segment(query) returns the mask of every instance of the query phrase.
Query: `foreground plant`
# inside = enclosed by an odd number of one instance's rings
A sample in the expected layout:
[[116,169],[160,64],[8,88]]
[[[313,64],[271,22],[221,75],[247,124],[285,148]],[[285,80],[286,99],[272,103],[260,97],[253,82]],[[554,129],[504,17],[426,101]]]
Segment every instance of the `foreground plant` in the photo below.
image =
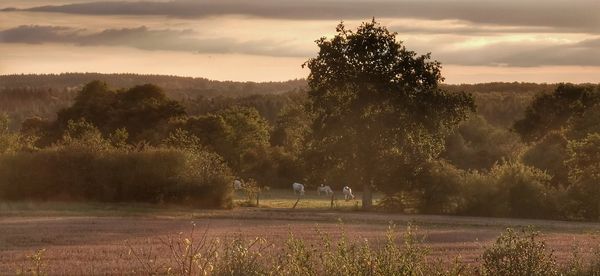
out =
[[500,276],[504,275],[508,276],[513,275],[559,275],[557,263],[552,251],[547,250],[545,242],[539,240],[539,232],[528,229],[518,233],[509,228],[498,238],[493,246],[485,250],[483,254],[482,275],[495,275]]
[[44,254],[46,251],[46,249],[40,249],[35,251],[32,255],[28,256],[29,263],[27,267],[22,267],[16,271],[16,275],[29,275],[36,276],[47,275],[46,268],[47,264],[44,258]]
[[169,260],[161,261],[155,251],[138,249],[130,246],[130,253],[141,267],[141,271],[131,271],[134,273],[180,275],[297,275],[302,276],[325,275],[361,275],[380,276],[389,275],[412,276],[430,275],[447,276],[472,275],[600,275],[600,247],[596,248],[590,262],[582,262],[591,259],[584,258],[575,251],[571,262],[564,266],[558,265],[553,253],[539,237],[540,233],[529,229],[518,231],[508,229],[482,254],[480,263],[472,265],[462,263],[458,257],[449,262],[429,258],[429,249],[423,245],[424,238],[416,233],[416,228],[410,225],[400,235],[394,225],[390,225],[382,243],[373,243],[365,239],[353,240],[348,237],[343,229],[339,238],[333,240],[330,235],[317,230],[315,234],[321,237],[315,244],[294,236],[291,232],[288,238],[280,247],[260,237],[248,238],[239,234],[228,240],[208,237],[208,228],[199,237],[195,237],[195,224],[189,234],[161,239],[162,244],[169,252]]

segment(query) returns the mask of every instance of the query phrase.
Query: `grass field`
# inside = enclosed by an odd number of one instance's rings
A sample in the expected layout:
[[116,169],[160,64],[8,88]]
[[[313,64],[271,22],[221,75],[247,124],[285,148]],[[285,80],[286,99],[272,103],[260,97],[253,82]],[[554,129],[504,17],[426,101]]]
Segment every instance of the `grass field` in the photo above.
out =
[[[409,223],[418,227],[417,234],[425,238],[425,245],[430,249],[432,258],[451,259],[458,256],[466,262],[475,262],[486,246],[490,245],[506,227],[518,228],[532,225],[543,233],[542,237],[555,252],[561,262],[568,259],[574,247],[578,247],[584,256],[589,253],[591,246],[599,243],[600,224],[594,223],[491,218],[411,215],[351,211],[357,206],[355,202],[339,200],[337,209],[329,209],[330,200],[308,192],[295,209],[290,209],[296,200],[291,191],[274,191],[262,194],[261,207],[238,207],[232,210],[202,210],[180,207],[139,204],[112,204],[38,203],[22,202],[0,203],[0,275],[13,274],[30,263],[28,256],[41,249],[45,250],[42,259],[45,270],[51,274],[100,274],[125,272],[140,265],[129,253],[130,247],[152,251],[158,259],[168,258],[168,254],[160,240],[166,237],[189,232],[193,221],[200,230],[208,230],[209,237],[230,238],[237,233],[246,237],[262,237],[276,244],[280,244],[292,233],[319,247],[319,240],[315,228],[335,236],[344,231],[352,240],[367,239],[376,243],[383,240],[385,231],[391,222],[397,225],[400,231]],[[235,201],[243,201],[243,195],[238,195]]]
[[[292,208],[299,197],[300,199],[296,207],[298,209],[323,209],[346,210],[357,210],[363,207],[361,200],[362,194],[359,192],[354,192],[355,198],[354,200],[344,200],[344,197],[341,191],[334,191],[333,198],[333,209],[332,206],[332,197],[324,194],[318,195],[317,190],[306,190],[304,197],[293,193],[291,187],[289,190],[277,189],[263,190],[260,195],[259,202],[260,207],[279,208]],[[235,191],[235,201],[238,205],[248,200],[243,191]],[[383,195],[376,193],[373,197],[375,205]]]

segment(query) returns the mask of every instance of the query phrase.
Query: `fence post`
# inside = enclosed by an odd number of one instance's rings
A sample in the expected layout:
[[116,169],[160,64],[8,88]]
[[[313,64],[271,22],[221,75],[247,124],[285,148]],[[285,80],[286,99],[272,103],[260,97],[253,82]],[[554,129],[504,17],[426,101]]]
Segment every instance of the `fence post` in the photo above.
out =
[[261,192],[260,190],[259,190],[256,195],[256,207],[259,207],[259,200]]
[[295,209],[297,205],[298,204],[300,199],[300,195],[299,195],[297,200],[293,206],[292,209]]
[[334,207],[334,203],[335,193],[332,193],[331,196],[331,200],[330,209],[333,209]]

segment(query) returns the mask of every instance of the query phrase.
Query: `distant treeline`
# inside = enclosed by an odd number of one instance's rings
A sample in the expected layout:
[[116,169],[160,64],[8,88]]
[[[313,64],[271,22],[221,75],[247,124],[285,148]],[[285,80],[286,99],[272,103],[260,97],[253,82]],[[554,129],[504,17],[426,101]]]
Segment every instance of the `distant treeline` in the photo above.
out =
[[210,97],[219,96],[227,96],[231,97],[244,96],[255,94],[279,94],[299,89],[306,88],[306,80],[291,80],[283,82],[250,82],[216,81],[203,78],[186,77],[163,75],[121,74],[79,73],[64,73],[60,74],[26,74],[0,75],[0,90],[11,89],[33,88],[38,89],[66,91],[75,91],[81,89],[85,84],[95,80],[100,80],[106,82],[116,89],[121,89],[148,83],[152,83],[163,88],[168,96],[175,99],[192,98],[200,96]]
[[[302,101],[308,88],[305,80],[292,80],[284,82],[246,82],[216,81],[200,78],[157,75],[78,73],[38,75],[34,74],[12,75],[0,75],[0,111],[7,113],[11,119],[11,129],[16,130],[25,119],[32,117],[40,117],[46,119],[54,119],[57,111],[72,104],[77,92],[86,84],[94,80],[100,80],[119,90],[142,84],[151,83],[161,87],[169,98],[180,101],[190,115],[200,115],[230,106],[238,105],[253,106],[269,121],[273,121],[282,107],[288,103]],[[496,82],[479,84],[443,85],[440,87],[451,92],[463,91],[474,95],[478,113],[494,126],[508,127],[516,120],[522,117],[525,109],[536,94],[552,92],[557,84],[544,84],[511,82],[511,83]]]

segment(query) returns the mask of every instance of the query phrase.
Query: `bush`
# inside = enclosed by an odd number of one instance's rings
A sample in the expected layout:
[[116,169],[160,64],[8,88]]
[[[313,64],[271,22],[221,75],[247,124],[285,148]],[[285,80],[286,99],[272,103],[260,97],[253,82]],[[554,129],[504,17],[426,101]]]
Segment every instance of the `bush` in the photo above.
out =
[[488,174],[475,171],[473,171],[466,174],[464,178],[463,189],[461,192],[461,199],[462,201],[460,206],[458,212],[462,214],[481,216],[490,216],[499,214],[507,207],[504,207],[501,201],[496,195],[499,194],[499,188],[492,182],[491,178]]
[[531,230],[524,231],[520,234],[515,233],[512,229],[507,229],[496,241],[492,247],[486,249],[483,256],[481,271],[483,275],[505,276],[522,275],[559,275],[557,264],[552,252],[547,252],[545,242],[537,240],[539,233]]
[[583,139],[570,141],[568,147],[568,158],[565,163],[569,169],[569,179],[572,185],[569,192],[576,203],[576,215],[591,219],[600,220],[600,187],[598,184],[600,181],[600,134],[595,133],[589,134]]
[[463,172],[452,165],[444,161],[435,161],[427,164],[421,174],[418,175],[416,180],[418,188],[420,186],[419,197],[419,211],[427,213],[454,213],[458,207],[458,198],[462,188],[463,176]]
[[66,146],[57,146],[35,152],[23,152],[0,156],[0,196],[5,199],[14,200],[30,199],[47,200],[90,200],[115,202],[126,201],[133,201],[157,203],[163,202],[184,203],[200,207],[230,207],[232,203],[230,182],[231,174],[218,155],[206,152],[194,152],[178,149],[150,148],[139,151],[127,151],[111,149],[98,151],[87,148]]
[[14,152],[20,149],[21,147],[19,143],[20,136],[9,131],[9,127],[10,121],[7,115],[3,113],[0,113],[0,154]]
[[495,165],[488,174],[473,172],[467,175],[463,195],[464,200],[463,205],[460,209],[464,214],[509,217],[527,217],[532,218],[557,216],[557,210],[554,206],[558,197],[558,191],[550,185],[550,177],[546,173],[518,162],[511,162]]
[[458,168],[467,169],[489,170],[495,163],[505,159],[509,159],[514,158],[521,146],[518,135],[511,132],[506,129],[496,127],[488,123],[483,117],[472,114],[469,119],[461,123],[456,130],[446,138],[445,147],[442,157],[447,159]]
[[568,170],[563,162],[567,159],[567,147],[568,141],[562,132],[553,131],[548,134],[542,139],[534,144],[523,153],[522,160],[524,164],[535,167],[546,172],[552,176],[552,185],[564,187],[568,185]]

